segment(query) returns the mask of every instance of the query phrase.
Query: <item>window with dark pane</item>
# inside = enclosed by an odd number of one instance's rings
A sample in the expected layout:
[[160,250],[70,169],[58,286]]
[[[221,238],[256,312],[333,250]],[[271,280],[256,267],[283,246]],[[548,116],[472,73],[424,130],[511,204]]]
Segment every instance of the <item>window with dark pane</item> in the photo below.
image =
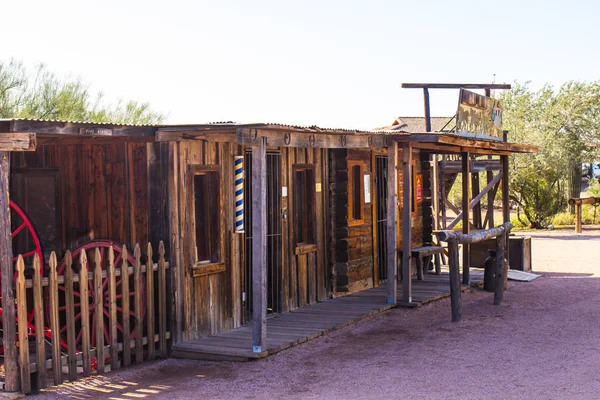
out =
[[362,195],[361,185],[362,179],[361,168],[358,164],[352,167],[352,192],[353,200],[352,202],[353,206],[352,213],[352,217],[354,220],[358,220],[362,219],[361,210],[362,203],[361,200],[361,193]]
[[197,258],[199,262],[220,262],[220,200],[219,196],[220,190],[219,175],[217,171],[202,171],[200,172],[195,172],[193,180],[194,188],[195,221],[196,227],[196,238]]
[[296,168],[294,176],[294,209],[295,207],[294,219],[297,235],[297,244],[315,244],[315,235],[314,231],[315,223],[315,216],[314,212],[315,208],[315,180],[314,167],[304,167],[300,168]]

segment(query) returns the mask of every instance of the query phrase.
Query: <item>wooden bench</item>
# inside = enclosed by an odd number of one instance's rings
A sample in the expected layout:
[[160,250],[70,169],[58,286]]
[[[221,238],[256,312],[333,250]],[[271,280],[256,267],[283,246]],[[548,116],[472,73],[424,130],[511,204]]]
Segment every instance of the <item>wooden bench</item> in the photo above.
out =
[[[443,251],[443,247],[439,246],[423,246],[425,247],[413,248],[411,251],[411,256],[416,259],[417,271],[417,280],[424,280],[424,264],[428,265],[431,257],[435,255],[435,272],[437,275],[441,275],[441,255]],[[423,261],[424,257],[426,260],[425,264]]]

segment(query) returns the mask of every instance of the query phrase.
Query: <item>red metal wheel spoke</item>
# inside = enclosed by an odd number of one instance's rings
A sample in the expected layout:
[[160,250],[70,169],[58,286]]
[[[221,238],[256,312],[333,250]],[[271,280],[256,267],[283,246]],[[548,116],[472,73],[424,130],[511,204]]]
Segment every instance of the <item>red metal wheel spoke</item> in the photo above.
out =
[[36,254],[37,252],[37,250],[34,250],[30,251],[21,255],[23,256],[21,257],[25,258],[30,257]]
[[20,225],[20,226],[13,231],[11,235],[13,238],[22,230],[28,225],[24,222]]
[[105,343],[108,344],[110,343],[110,337],[107,324],[104,324],[104,331]]
[[[66,311],[67,307],[66,305],[64,306],[59,307],[59,311]],[[74,308],[76,307],[80,307],[81,305],[81,303],[76,303],[74,304]]]
[[80,329],[78,334],[77,335],[76,339],[76,343],[79,343],[81,340],[82,335],[83,331],[83,329]]

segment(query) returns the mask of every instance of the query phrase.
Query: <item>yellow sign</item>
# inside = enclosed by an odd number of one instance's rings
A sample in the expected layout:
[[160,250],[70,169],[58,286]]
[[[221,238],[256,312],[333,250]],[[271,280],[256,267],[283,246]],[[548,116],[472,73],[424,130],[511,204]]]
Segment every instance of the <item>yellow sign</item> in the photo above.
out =
[[460,89],[459,100],[457,115],[457,132],[459,135],[486,139],[501,140],[503,136],[501,127],[502,119],[502,105],[499,100],[485,96],[464,89]]

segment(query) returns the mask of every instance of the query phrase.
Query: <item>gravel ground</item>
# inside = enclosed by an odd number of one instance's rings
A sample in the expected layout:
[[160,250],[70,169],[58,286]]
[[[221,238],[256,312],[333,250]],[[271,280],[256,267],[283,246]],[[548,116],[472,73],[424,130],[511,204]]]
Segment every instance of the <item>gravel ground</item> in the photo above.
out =
[[571,231],[546,231],[532,233],[533,269],[544,276],[530,283],[510,282],[503,306],[493,306],[493,294],[476,289],[463,295],[463,322],[450,323],[450,300],[446,299],[431,303],[419,309],[395,309],[260,361],[245,363],[210,362],[171,359],[151,363],[58,388],[37,398],[87,398],[270,399],[350,399],[390,398],[433,399],[600,399],[600,278],[599,258],[600,230],[589,230],[578,236]]

